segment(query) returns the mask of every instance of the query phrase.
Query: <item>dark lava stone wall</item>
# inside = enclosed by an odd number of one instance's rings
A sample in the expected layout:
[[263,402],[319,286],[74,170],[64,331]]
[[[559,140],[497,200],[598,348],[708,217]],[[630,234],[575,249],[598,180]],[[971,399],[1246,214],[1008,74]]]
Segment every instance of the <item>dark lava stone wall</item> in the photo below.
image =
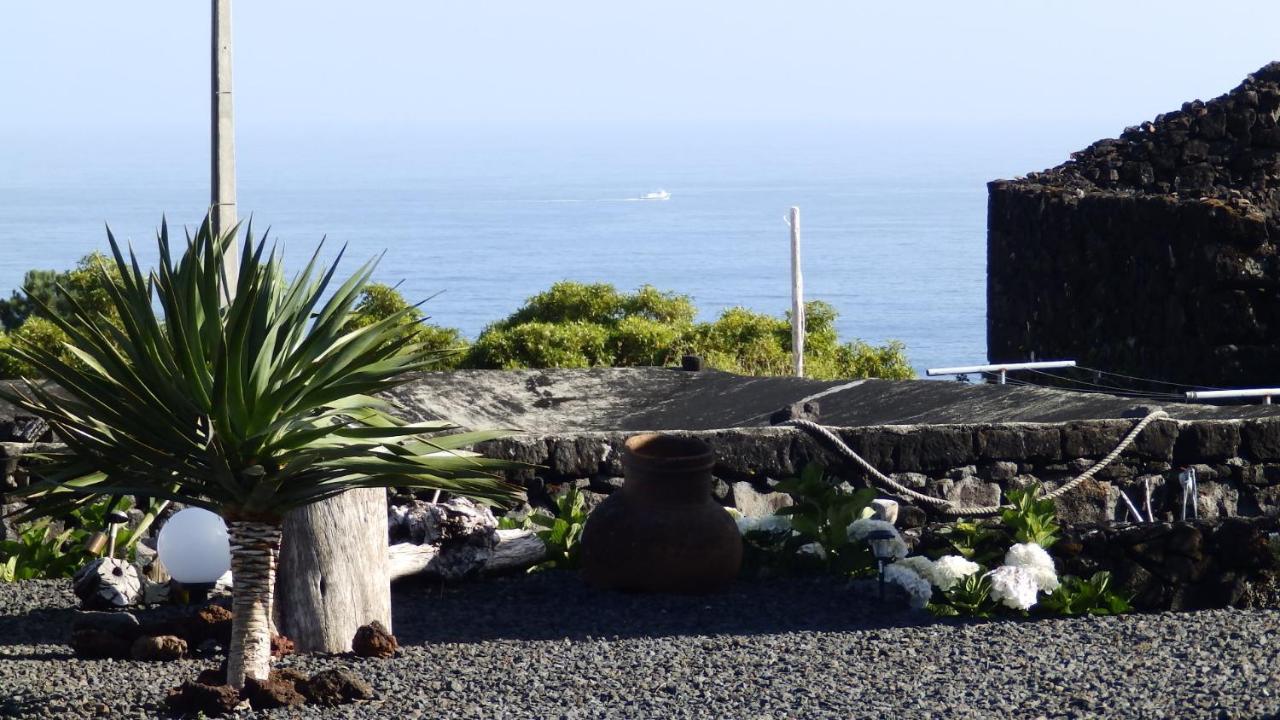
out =
[[988,228],[988,356],[994,362],[1069,358],[1100,369],[1189,384],[1270,386],[1280,381],[1280,275],[1275,244],[1280,232],[1280,64],[1274,62],[1248,77],[1238,88],[1207,102],[1195,101],[1146,123],[1126,129],[1120,138],[1098,141],[1058,167],[1018,179],[989,184]]
[[[1069,423],[1023,423],[968,425],[892,426],[835,429],[846,444],[883,472],[917,491],[969,505],[997,504],[1008,490],[1038,483],[1050,490],[1075,477],[1109,453],[1134,425],[1135,420],[1100,420]],[[1141,507],[1149,484],[1155,518],[1167,521],[1181,519],[1181,489],[1177,477],[1184,466],[1197,468],[1200,518],[1280,517],[1280,419],[1276,420],[1184,421],[1156,420],[1118,460],[1056,502],[1061,520],[1071,523],[1103,523],[1126,518],[1121,491]],[[861,469],[841,461],[806,434],[783,428],[744,428],[680,433],[705,440],[716,453],[716,496],[731,505],[741,483],[748,483],[755,493],[769,493],[777,480],[795,475],[810,461],[826,465],[830,474],[857,486],[867,482]],[[622,485],[620,453],[628,432],[506,437],[483,445],[487,455],[523,461],[538,466],[514,476],[535,494],[569,482],[592,494],[606,495]],[[903,504],[899,523],[909,527],[950,518],[931,506]]]
[[1198,385],[1274,386],[1280,379],[1280,278],[1270,222],[1217,200],[1180,201],[1172,197],[1086,192],[996,181],[990,185],[988,223],[987,343],[990,362],[1073,359],[1083,365],[1142,377]]

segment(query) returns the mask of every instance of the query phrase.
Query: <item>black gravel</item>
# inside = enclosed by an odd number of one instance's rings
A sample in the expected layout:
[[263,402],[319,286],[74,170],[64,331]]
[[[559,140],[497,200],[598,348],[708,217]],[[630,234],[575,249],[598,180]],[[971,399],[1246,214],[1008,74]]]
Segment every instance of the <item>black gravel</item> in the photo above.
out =
[[[394,660],[367,660],[338,656],[294,656],[277,663],[310,672],[331,667],[347,667],[367,679],[379,696],[372,702],[326,710],[316,708],[243,715],[247,717],[542,718],[970,718],[1268,718],[1280,711],[1280,610],[1229,610],[1097,618],[982,622],[936,621],[924,614],[882,608],[868,595],[834,580],[774,581],[739,585],[727,594],[701,598],[622,595],[590,591],[569,573],[546,573],[459,586],[407,585],[396,588],[394,630],[404,647]],[[65,643],[75,599],[61,582],[0,583],[0,716],[148,718],[159,715],[166,689],[216,663],[210,659],[163,664],[75,659]]]

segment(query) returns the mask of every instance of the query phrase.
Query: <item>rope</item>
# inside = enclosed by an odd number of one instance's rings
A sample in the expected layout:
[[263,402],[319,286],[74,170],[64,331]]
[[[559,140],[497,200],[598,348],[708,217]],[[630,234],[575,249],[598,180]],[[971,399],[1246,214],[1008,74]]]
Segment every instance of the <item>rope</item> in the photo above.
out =
[[[794,419],[781,424],[793,426],[808,433],[836,450],[840,455],[862,467],[881,487],[896,495],[940,508],[942,512],[952,515],[978,516],[991,515],[1012,507],[1011,505],[974,506],[958,506],[954,501],[923,494],[905,486],[881,472],[850,448],[834,433],[826,427],[808,420]],[[1157,419],[1169,417],[1164,411],[1157,410],[1142,418],[1109,454],[1079,475],[1051,492],[1041,495],[1042,499],[1052,500],[1065,494],[1116,460],[1137,438],[1150,423]]]

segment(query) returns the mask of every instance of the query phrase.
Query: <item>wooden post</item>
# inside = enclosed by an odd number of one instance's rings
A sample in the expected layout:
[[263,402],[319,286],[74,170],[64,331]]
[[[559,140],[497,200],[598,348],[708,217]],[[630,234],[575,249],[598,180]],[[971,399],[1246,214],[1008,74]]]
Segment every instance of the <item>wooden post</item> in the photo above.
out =
[[801,265],[800,226],[799,207],[791,207],[788,222],[790,226],[792,306],[792,332],[793,366],[795,376],[804,378],[805,316],[805,311]]
[[352,489],[338,496],[286,514],[275,597],[275,621],[279,632],[292,640],[300,652],[349,653],[356,629],[376,619],[391,631],[390,570],[388,540],[386,489]]
[[[237,222],[234,125],[232,90],[232,43],[231,0],[212,0],[211,115],[211,219],[213,232],[219,236],[232,230]],[[232,242],[225,257],[228,300],[234,295],[239,262],[237,245]]]

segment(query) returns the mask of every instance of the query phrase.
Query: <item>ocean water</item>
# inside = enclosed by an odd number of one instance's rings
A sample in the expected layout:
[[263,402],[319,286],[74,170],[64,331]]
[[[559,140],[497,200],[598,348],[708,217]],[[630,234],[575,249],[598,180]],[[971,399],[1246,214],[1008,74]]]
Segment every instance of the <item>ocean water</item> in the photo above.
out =
[[[583,139],[568,135],[527,141],[497,132],[452,142],[441,139],[390,142],[248,137],[240,143],[240,205],[259,231],[270,225],[292,267],[299,267],[323,236],[330,255],[346,244],[347,268],[385,251],[376,276],[414,299],[432,298],[424,307],[434,322],[459,328],[471,337],[556,280],[602,281],[630,290],[644,284],[691,295],[705,320],[736,305],[779,315],[789,308],[789,231],[783,217],[792,204],[801,207],[806,296],[835,305],[842,339],[902,340],[916,369],[985,359],[985,181],[1051,164],[1046,154],[963,142],[889,152],[861,136],[777,134],[775,142],[677,134]],[[144,261],[153,260],[153,234],[163,212],[176,225],[197,223],[206,202],[207,150],[192,140],[139,141],[103,146],[29,143],[0,157],[10,168],[0,180],[0,291],[18,286],[26,268],[66,268],[88,251],[106,248],[104,224],[136,245]],[[659,187],[672,193],[667,201],[636,200]]]

